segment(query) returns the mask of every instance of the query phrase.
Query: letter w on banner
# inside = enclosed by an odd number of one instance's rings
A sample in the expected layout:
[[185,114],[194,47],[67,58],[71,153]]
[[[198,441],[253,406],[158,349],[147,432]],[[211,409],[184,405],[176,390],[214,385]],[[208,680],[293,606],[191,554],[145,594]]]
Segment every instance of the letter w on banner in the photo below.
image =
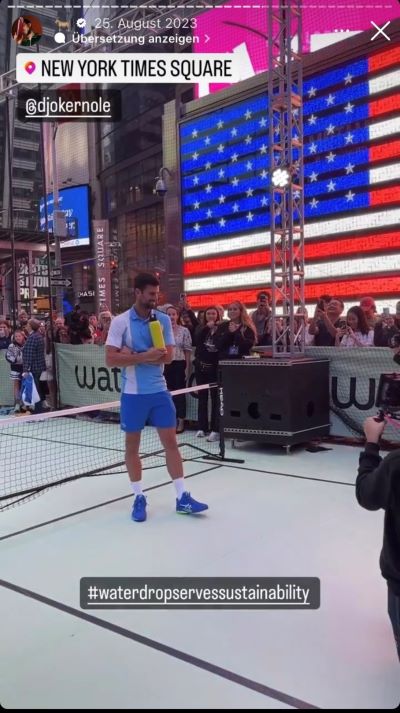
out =
[[[326,358],[330,360],[330,397],[331,435],[338,436],[352,437],[363,436],[363,423],[368,416],[375,416],[378,410],[375,405],[376,398],[381,374],[399,371],[398,367],[393,360],[392,351],[388,348],[345,348],[309,347],[306,351],[307,356],[314,358]],[[388,424],[385,429],[385,439],[394,442],[400,442],[400,430]]]

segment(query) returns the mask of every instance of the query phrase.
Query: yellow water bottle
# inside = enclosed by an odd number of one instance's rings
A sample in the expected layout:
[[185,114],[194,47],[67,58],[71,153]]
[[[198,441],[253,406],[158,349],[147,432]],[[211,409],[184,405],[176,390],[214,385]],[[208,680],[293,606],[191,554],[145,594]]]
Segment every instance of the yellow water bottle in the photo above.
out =
[[158,349],[165,349],[165,344],[162,327],[160,321],[156,319],[156,317],[153,313],[150,319],[149,325],[153,346]]

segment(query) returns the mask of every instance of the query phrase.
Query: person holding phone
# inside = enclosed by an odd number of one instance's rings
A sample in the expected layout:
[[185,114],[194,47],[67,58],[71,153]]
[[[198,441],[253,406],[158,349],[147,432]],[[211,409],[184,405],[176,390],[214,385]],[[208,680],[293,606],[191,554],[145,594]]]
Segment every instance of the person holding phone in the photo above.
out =
[[375,326],[374,331],[374,345],[380,347],[391,347],[394,335],[400,335],[400,329],[396,325],[395,316],[390,314],[389,308],[387,308],[387,312],[384,311],[380,320]]
[[318,302],[318,308],[323,311],[327,311],[329,303],[331,302],[332,298],[330,295],[324,294],[319,297]]
[[189,303],[187,297],[186,293],[180,293],[180,296],[178,305],[180,310],[183,311],[191,311],[191,308]]
[[348,311],[345,325],[340,325],[336,331],[335,346],[348,348],[353,347],[366,347],[374,345],[374,330],[369,328],[364,312],[360,307],[354,306]]
[[257,294],[257,309],[251,313],[251,317],[252,321],[256,328],[258,338],[260,339],[267,331],[268,324],[270,320],[271,314],[270,303],[271,305],[271,294],[267,291],[263,291]]
[[[310,321],[309,328],[309,333],[310,337],[314,337],[314,346],[335,346],[337,330],[340,326],[339,319],[344,309],[344,305],[341,299],[337,298],[332,298],[327,305],[325,310],[321,309],[322,303],[317,306],[313,317]],[[326,304],[324,300],[324,305]]]
[[366,438],[365,450],[360,454],[358,473],[356,481],[356,497],[359,504],[364,508],[371,511],[384,510],[385,514],[384,524],[383,545],[380,558],[380,566],[382,575],[387,582],[388,592],[388,612],[392,626],[399,660],[400,660],[400,452],[399,448],[391,452],[383,459],[379,454],[379,443],[387,421],[378,422],[371,416],[364,423],[364,431]]

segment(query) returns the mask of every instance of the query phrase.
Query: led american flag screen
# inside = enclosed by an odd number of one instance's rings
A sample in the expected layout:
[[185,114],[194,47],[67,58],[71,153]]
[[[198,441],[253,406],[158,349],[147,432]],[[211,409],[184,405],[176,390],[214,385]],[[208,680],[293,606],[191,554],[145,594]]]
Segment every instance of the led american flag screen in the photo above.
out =
[[[306,302],[314,302],[321,294],[330,293],[348,302],[370,294],[381,302],[386,299],[390,305],[400,294],[400,47],[396,46],[306,78],[303,89]],[[216,303],[226,305],[236,298],[251,306],[255,303],[257,292],[270,285],[269,182],[269,148],[267,92],[224,107],[183,122],[180,127],[180,153],[185,292],[189,295],[191,306],[199,308]]]

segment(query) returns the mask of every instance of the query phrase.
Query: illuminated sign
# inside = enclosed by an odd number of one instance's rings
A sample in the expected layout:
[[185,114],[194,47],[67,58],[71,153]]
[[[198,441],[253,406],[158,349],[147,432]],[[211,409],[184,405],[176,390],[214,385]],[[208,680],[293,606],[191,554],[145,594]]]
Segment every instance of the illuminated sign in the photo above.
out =
[[[400,47],[396,47],[334,67],[304,80],[304,195],[305,221],[306,299],[311,300],[323,292],[351,298],[368,294],[393,297],[399,294],[398,265],[400,261],[400,143],[396,136],[400,131],[400,70]],[[224,304],[235,298],[254,304],[259,287],[267,287],[270,281],[269,157],[268,100],[265,93],[214,110],[184,121],[180,126],[180,163],[182,187],[182,222],[185,286],[192,307],[197,308],[217,302]],[[279,127],[274,127],[275,136],[279,133]]]
[[[389,249],[393,252],[400,252],[400,231],[366,235],[360,238],[340,239],[305,244],[305,259],[306,263],[314,261],[347,256],[359,258],[361,254],[365,255],[372,254],[377,255]],[[216,257],[193,260],[186,260],[184,266],[184,274],[188,277],[194,275],[209,275],[216,272],[222,272],[264,267],[269,267],[271,263],[271,251],[267,249],[255,249],[254,251],[244,254],[233,254],[227,258]],[[379,265],[382,270],[384,265]]]
[[[61,242],[61,247],[70,247],[88,245],[90,244],[90,190],[88,185],[79,185],[66,188],[59,191],[59,210],[64,212],[66,218],[67,238]],[[53,232],[54,197],[52,193],[47,196],[47,204],[49,231]],[[42,198],[39,205],[40,217],[40,229],[44,231],[46,226],[44,199]]]
[[109,259],[110,250],[109,245],[109,224],[108,220],[93,220],[94,244],[94,252],[96,260],[96,282],[97,310],[99,314],[102,310],[111,310],[111,281]]
[[[351,298],[357,301],[361,296],[370,295],[375,297],[382,296],[398,295],[400,288],[400,276],[395,276],[388,278],[367,278],[348,280],[334,280],[305,284],[305,301],[310,302],[316,302],[322,294],[330,294],[340,297],[345,300]],[[203,292],[195,296],[189,298],[191,307],[197,309],[205,308],[214,303],[218,298],[218,302],[227,307],[231,302],[238,300],[247,305],[255,304],[260,288],[226,290],[218,293],[213,292],[207,293]]]

